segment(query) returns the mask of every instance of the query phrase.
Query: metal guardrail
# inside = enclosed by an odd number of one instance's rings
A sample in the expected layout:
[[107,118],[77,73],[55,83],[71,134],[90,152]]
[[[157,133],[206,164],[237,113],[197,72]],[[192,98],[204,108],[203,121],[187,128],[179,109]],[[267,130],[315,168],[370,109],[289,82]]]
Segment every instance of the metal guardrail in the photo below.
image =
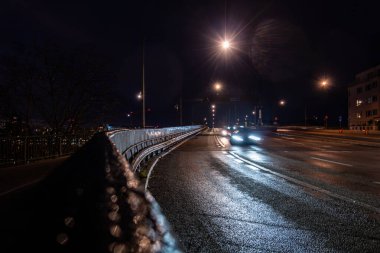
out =
[[73,153],[86,142],[90,139],[90,135],[73,135],[69,136],[31,136],[9,137],[0,137],[0,166],[6,166],[32,162],[32,161],[50,158],[66,155]]
[[[1,250],[5,252],[24,252],[28,251],[57,252],[181,252],[166,220],[154,198],[144,190],[144,186],[136,176],[122,152],[127,153],[132,150],[131,154],[142,153],[146,154],[157,149],[167,147],[201,130],[202,126],[193,126],[176,128],[147,130],[121,130],[113,132],[95,134],[92,138],[43,181],[28,189],[24,195],[19,191],[8,197],[8,203],[4,203],[0,208],[4,213],[0,216],[1,230],[6,231]],[[19,243],[21,238],[24,243]],[[138,159],[144,159],[143,155]]]
[[184,133],[193,130],[202,128],[202,126],[199,125],[195,126],[189,126],[173,127],[157,129],[145,129],[127,130],[129,129],[121,130],[111,131],[106,134],[114,144],[120,153],[126,153],[127,149],[137,144],[143,143],[143,142],[161,138],[162,137],[166,138],[169,136],[174,136],[175,134]]
[[[132,160],[131,163],[131,167],[134,172],[135,172],[140,168],[140,164],[147,158],[148,158],[153,154],[158,154],[172,146],[188,137],[198,133],[204,129],[205,128],[199,128],[201,129],[197,129],[182,133],[176,134],[170,138],[167,139],[156,144],[151,145],[147,147],[141,151],[142,152],[138,151],[135,153],[130,152],[132,155],[130,160]],[[127,153],[125,153],[124,156],[127,157]]]

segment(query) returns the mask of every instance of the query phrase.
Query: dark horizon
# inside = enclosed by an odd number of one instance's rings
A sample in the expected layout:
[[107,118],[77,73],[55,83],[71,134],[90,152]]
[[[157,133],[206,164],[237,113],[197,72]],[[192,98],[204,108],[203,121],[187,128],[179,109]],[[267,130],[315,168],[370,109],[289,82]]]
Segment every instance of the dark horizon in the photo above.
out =
[[[4,1],[2,5],[0,19],[4,36],[0,42],[0,54],[8,54],[17,42],[29,45],[55,41],[65,48],[83,48],[90,47],[105,59],[115,78],[109,83],[119,104],[107,117],[107,122],[117,125],[128,125],[130,121],[125,115],[134,111],[134,123],[141,121],[141,106],[135,95],[141,90],[142,64],[142,45],[145,41],[147,125],[152,126],[173,126],[179,124],[179,114],[175,108],[182,96],[184,113],[184,124],[203,123],[203,117],[210,117],[209,102],[219,104],[222,109],[217,111],[216,124],[222,126],[234,106],[228,102],[231,98],[239,100],[236,116],[241,119],[252,112],[254,106],[263,106],[264,123],[272,123],[275,116],[279,117],[279,124],[303,123],[305,107],[310,124],[322,124],[321,118],[327,112],[330,125],[338,125],[338,116],[343,116],[343,124],[347,125],[347,88],[357,73],[380,64],[380,36],[377,19],[377,4],[370,1],[348,1],[343,4],[320,1],[313,3],[297,1],[210,1],[199,3],[183,1],[172,3],[168,1],[146,1],[139,3],[122,2],[107,5],[103,2],[93,2],[81,3],[66,1],[60,4],[44,1]],[[220,53],[219,38],[223,38],[226,29],[227,36],[237,35],[231,42],[233,47],[227,55]],[[317,84],[324,77],[328,78],[331,86],[326,90],[317,89]],[[211,86],[216,80],[223,83],[223,91],[216,95]],[[279,99],[286,99],[286,106],[278,107]],[[317,121],[313,121],[314,116],[318,117]]]

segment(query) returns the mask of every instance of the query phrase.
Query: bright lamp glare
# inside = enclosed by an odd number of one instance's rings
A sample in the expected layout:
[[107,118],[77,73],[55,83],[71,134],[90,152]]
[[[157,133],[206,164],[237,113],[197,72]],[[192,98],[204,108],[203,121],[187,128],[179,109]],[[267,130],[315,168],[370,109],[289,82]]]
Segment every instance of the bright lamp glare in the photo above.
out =
[[229,41],[225,41],[222,43],[222,47],[225,49],[227,49],[231,46],[230,45]]

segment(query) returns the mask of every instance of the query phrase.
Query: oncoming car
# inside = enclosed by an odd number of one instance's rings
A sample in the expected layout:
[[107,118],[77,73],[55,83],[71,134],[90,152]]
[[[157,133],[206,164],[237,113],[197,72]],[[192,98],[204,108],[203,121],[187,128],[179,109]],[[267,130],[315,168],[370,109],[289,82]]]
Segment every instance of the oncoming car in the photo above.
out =
[[226,126],[228,127],[224,127],[221,131],[220,134],[223,136],[231,136],[232,132],[237,129],[236,126]]
[[259,131],[255,131],[254,129],[246,128],[238,128],[237,130],[233,131],[231,135],[230,140],[231,145],[244,144],[252,144],[259,143],[262,139],[261,134],[259,134]]

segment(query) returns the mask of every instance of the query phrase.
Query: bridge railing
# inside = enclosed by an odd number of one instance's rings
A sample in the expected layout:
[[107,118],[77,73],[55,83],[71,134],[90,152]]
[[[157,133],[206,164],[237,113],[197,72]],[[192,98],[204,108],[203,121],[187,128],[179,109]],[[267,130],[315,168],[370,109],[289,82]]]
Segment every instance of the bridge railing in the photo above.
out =
[[76,135],[56,136],[51,135],[41,136],[27,136],[5,137],[0,137],[0,166],[8,166],[23,163],[27,163],[38,160],[51,158],[71,154],[75,152],[80,147],[91,138],[91,134]]
[[[7,208],[7,213],[3,213],[1,217],[6,217],[0,230],[7,231],[4,248],[14,252],[34,251],[51,252],[181,252],[165,218],[156,202],[133,171],[130,164],[122,153],[137,144],[144,143],[145,148],[140,149],[141,153],[157,146],[161,147],[172,145],[202,130],[202,126],[159,129],[133,130],[122,130],[97,134],[46,178],[31,189],[24,195],[20,192],[16,192],[14,196],[8,198],[9,203],[2,203],[7,207],[13,206],[17,211]],[[20,236],[19,227],[24,228],[23,244],[19,243]]]
[[199,125],[194,126],[171,127],[156,129],[136,129],[128,130],[130,129],[111,131],[107,133],[107,134],[111,141],[116,147],[121,154],[124,154],[130,147],[134,146],[154,140],[163,139],[167,139],[179,134],[202,128],[203,127]]

